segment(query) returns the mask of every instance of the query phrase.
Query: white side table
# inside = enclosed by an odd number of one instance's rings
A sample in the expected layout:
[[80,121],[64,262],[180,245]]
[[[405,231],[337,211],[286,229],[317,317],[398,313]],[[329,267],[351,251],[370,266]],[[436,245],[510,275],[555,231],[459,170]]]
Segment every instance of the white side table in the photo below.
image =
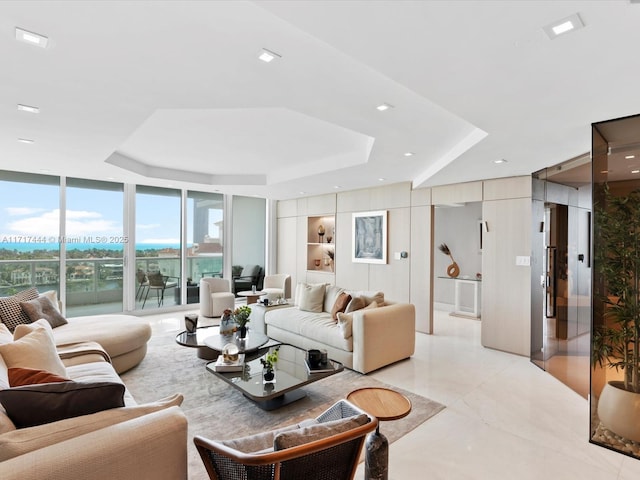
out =
[[[481,317],[480,308],[479,288],[481,283],[481,279],[455,277],[455,278],[442,276],[438,278],[453,280],[455,282],[454,303],[454,309],[451,315],[477,319]],[[461,305],[461,289],[469,285],[473,287],[473,308],[470,312],[468,309],[464,309]]]

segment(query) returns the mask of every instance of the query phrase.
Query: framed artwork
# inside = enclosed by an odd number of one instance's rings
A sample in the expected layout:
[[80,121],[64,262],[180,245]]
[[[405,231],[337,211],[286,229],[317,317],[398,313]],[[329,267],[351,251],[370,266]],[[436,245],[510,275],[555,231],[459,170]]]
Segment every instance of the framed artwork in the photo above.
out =
[[352,220],[352,261],[358,263],[387,264],[387,211],[374,211],[370,212],[353,213]]

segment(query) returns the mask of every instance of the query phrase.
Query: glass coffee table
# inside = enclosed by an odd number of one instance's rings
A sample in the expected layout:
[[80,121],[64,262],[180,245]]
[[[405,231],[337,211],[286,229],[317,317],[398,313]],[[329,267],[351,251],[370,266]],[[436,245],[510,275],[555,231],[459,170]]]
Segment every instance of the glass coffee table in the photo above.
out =
[[[246,397],[264,410],[273,410],[305,397],[306,393],[300,388],[306,385],[343,371],[343,365],[336,361],[328,360],[327,371],[316,373],[309,373],[305,361],[307,351],[285,344],[274,347],[264,348],[253,354],[246,355],[246,361],[241,372],[216,372],[214,368],[215,361],[208,363],[206,367],[209,372],[240,391]],[[272,348],[279,348],[278,357],[275,373],[275,381],[265,383],[263,376],[263,369],[260,359]]]

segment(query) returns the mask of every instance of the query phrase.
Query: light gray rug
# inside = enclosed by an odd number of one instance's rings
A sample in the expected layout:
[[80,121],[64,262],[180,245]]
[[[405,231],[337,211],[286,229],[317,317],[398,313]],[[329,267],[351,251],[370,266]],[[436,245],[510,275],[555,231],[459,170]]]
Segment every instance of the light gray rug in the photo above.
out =
[[[153,336],[149,343],[147,355],[141,364],[121,376],[123,380],[138,403],[150,402],[177,392],[182,393],[185,398],[182,408],[188,418],[189,428],[188,459],[190,480],[203,480],[209,478],[192,441],[194,434],[217,439],[233,438],[272,429],[278,426],[294,423],[302,419],[316,416],[338,400],[345,397],[349,392],[358,388],[386,385],[367,376],[348,370],[303,387],[307,397],[275,411],[265,412],[242,396],[240,392],[229,386],[204,369],[207,361],[198,358],[194,349],[175,344],[175,332]],[[444,405],[395,387],[412,401],[412,412],[403,419],[382,424],[381,430],[391,443],[395,441],[443,409]]]

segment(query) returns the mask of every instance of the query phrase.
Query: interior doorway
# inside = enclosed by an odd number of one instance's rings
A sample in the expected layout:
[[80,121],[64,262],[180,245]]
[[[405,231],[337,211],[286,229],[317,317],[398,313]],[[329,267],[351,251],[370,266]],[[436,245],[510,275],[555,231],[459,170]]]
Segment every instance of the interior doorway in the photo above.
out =
[[[440,320],[433,325],[433,333],[437,334],[442,331],[455,332],[466,325],[471,328],[480,330],[478,325],[481,321],[482,249],[482,202],[467,202],[458,204],[436,205],[434,209],[433,266],[433,301],[434,317]],[[448,328],[444,329],[443,323],[452,318],[456,319],[457,328],[453,329]]]
[[564,164],[537,172],[533,176],[533,188],[532,277],[532,316],[531,361],[587,399],[589,391],[590,357],[591,258],[591,164],[589,156],[585,155]]

